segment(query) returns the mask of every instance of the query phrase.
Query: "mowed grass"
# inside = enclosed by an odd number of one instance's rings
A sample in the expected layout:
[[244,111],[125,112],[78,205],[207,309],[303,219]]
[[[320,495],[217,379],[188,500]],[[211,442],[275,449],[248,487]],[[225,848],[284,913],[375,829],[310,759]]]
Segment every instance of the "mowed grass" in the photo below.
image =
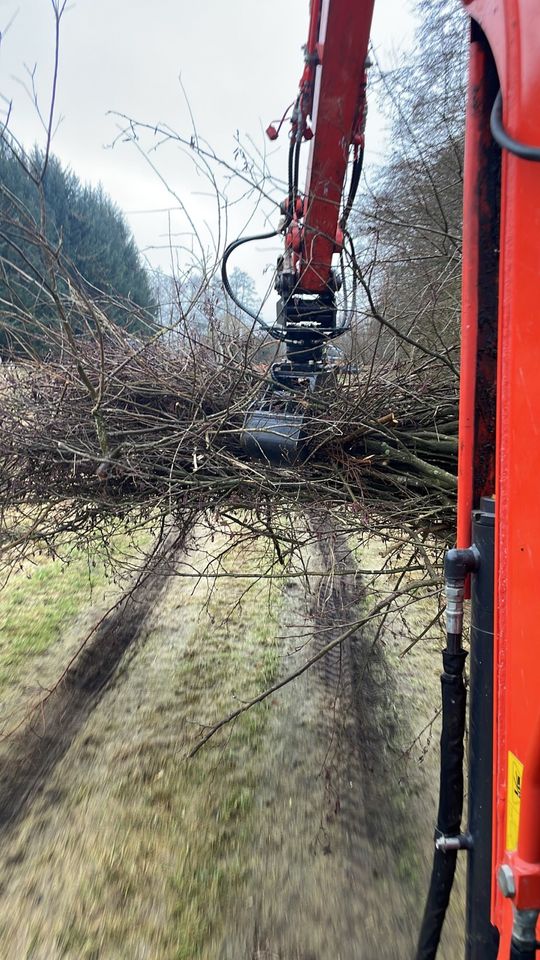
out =
[[[234,923],[239,910],[238,895],[249,887],[250,852],[257,829],[256,789],[264,762],[262,751],[269,706],[266,702],[241,717],[234,725],[226,728],[191,761],[185,755],[202,731],[201,723],[215,721],[272,683],[281,664],[276,639],[280,602],[277,589],[263,585],[250,589],[240,606],[235,605],[246,587],[244,580],[221,581],[205,605],[200,590],[192,595],[190,585],[174,584],[167,601],[184,615],[193,606],[196,612],[183,651],[170,675],[170,687],[148,702],[145,714],[146,737],[125,753],[109,803],[118,815],[114,831],[100,847],[101,855],[98,883],[83,897],[75,926],[70,922],[67,957],[75,957],[85,943],[82,957],[148,955],[160,960],[213,960],[218,954],[224,929]],[[161,745],[172,723],[176,730],[176,742]],[[175,622],[174,616],[167,622],[167,602],[162,613],[165,628]],[[88,917],[93,917],[94,929],[88,927]],[[110,904],[123,905],[111,911]]]
[[[224,933],[239,912],[239,899],[249,887],[250,853],[258,827],[257,788],[265,762],[264,746],[269,704],[262,704],[225,729],[192,760],[185,759],[207,723],[212,723],[273,682],[280,667],[279,624],[281,588],[236,577],[197,585],[191,579],[172,578],[143,632],[140,649],[97,708],[48,787],[62,791],[62,803],[33,809],[16,841],[13,858],[24,857],[0,930],[0,956],[84,960],[149,957],[153,960],[216,960]],[[252,573],[260,558],[231,552],[231,568]]]
[[[22,569],[14,572],[0,591],[0,690],[19,681],[34,656],[45,653],[51,646],[63,640],[69,627],[80,612],[92,604],[102,600],[107,587],[111,585],[111,574],[100,556],[90,558],[86,552],[74,551],[68,562],[38,554],[32,563],[27,562]],[[112,554],[119,557],[129,546],[126,536],[119,533],[112,541]],[[150,540],[146,533],[141,540],[141,547]]]

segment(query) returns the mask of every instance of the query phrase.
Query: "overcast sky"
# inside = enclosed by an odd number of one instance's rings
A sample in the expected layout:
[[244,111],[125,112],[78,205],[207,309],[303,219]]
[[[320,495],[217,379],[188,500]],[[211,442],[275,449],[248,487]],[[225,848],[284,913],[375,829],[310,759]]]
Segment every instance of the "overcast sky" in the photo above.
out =
[[[279,117],[295,95],[302,68],[302,49],[307,33],[309,0],[73,0],[62,19],[57,114],[62,119],[54,138],[53,151],[83,179],[101,184],[124,211],[138,243],[151,264],[169,268],[171,239],[181,263],[185,257],[182,247],[192,245],[191,227],[178,206],[182,202],[202,235],[204,250],[210,250],[219,223],[209,182],[195,170],[191,153],[175,144],[162,146],[149,156],[171,188],[166,186],[133,144],[121,141],[111,147],[121,123],[110,111],[117,111],[145,122],[166,124],[189,139],[193,131],[192,113],[198,135],[208,141],[219,155],[234,164],[235,136],[270,154],[268,161],[275,176],[285,176],[286,130],[277,148],[264,139],[263,131],[269,122]],[[0,0],[0,93],[12,104],[10,127],[26,146],[43,141],[43,132],[25,87],[30,85],[29,71],[36,65],[35,83],[43,110],[48,107],[54,51],[54,24],[49,0]],[[413,25],[408,0],[378,0],[372,38],[383,64],[404,56],[411,41]],[[228,232],[231,239],[248,226],[252,232],[268,228],[269,205],[256,206],[253,196],[230,206]],[[235,262],[250,272],[262,293],[279,248],[275,245],[243,249]],[[372,103],[368,129],[368,149],[373,162],[384,146],[383,124]],[[140,141],[141,148],[154,147],[157,139],[152,133]],[[230,187],[230,201],[238,200],[238,189]]]

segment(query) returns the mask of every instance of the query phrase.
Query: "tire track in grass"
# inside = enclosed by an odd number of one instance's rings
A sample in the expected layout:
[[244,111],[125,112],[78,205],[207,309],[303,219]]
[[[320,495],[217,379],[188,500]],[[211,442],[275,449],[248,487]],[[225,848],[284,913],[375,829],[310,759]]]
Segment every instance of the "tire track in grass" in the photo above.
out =
[[[351,686],[350,644],[332,651],[275,698],[264,749],[264,768],[257,769],[256,757],[251,764],[259,785],[256,802],[260,828],[255,846],[246,853],[246,873],[250,880],[244,896],[245,910],[238,909],[227,925],[217,960],[328,960],[374,960],[366,927],[373,923],[373,914],[355,893],[361,876],[371,875],[371,850],[365,812],[362,763],[357,749],[355,716],[350,710]],[[307,595],[298,582],[290,584],[284,618],[287,625],[283,630],[283,674],[291,672],[341,632],[344,621],[348,621],[361,593],[361,584],[339,576],[338,542],[334,551],[324,542],[315,551],[317,568],[328,569],[328,576],[310,578]]]
[[[283,691],[272,715],[266,769],[262,771],[259,804],[261,827],[256,849],[246,856],[251,885],[245,894],[250,912],[241,920],[236,916],[222,944],[219,960],[328,960],[400,960],[413,955],[423,891],[418,889],[417,865],[418,804],[400,782],[404,772],[396,763],[388,744],[396,740],[394,702],[396,683],[382,643],[375,643],[376,624],[364,626]],[[361,578],[341,577],[340,571],[351,566],[350,551],[345,540],[331,530],[313,530],[318,536],[316,567],[329,572],[310,582],[311,598],[302,596],[298,585],[287,616],[299,626],[301,650],[291,655],[285,674],[344,632],[344,626],[358,618],[369,601]],[[410,720],[407,712],[400,718],[404,737]],[[305,638],[311,632],[308,654]],[[295,648],[292,635],[287,642]]]
[[[185,761],[188,750],[204,721],[272,680],[276,667],[275,616],[279,603],[279,592],[264,581],[256,586],[240,578],[212,580],[211,575],[198,583],[175,576],[165,577],[167,586],[146,620],[132,656],[98,692],[101,701],[72,740],[71,747],[33,796],[14,829],[8,828],[3,845],[4,867],[1,889],[0,955],[7,960],[126,960],[216,960],[219,934],[237,904],[236,892],[244,874],[244,852],[257,828],[252,804],[256,786],[248,760],[259,752],[268,713],[265,707],[245,718],[193,762]],[[240,564],[248,574],[259,556],[247,557],[245,550],[230,557],[233,574]],[[188,568],[204,568],[206,549],[201,543],[202,553],[190,549]]]
[[140,585],[131,588],[98,625],[89,641],[67,671],[64,678],[52,691],[42,709],[2,744],[0,763],[0,839],[5,837],[25,813],[27,807],[39,793],[98,703],[127,652],[141,636],[146,618],[168,582],[163,569],[170,559],[165,552],[149,572],[139,574]]

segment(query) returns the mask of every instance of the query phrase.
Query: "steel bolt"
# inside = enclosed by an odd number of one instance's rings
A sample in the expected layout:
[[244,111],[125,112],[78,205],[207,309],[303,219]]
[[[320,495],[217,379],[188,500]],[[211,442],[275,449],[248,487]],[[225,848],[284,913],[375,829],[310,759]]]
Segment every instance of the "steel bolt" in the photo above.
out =
[[503,864],[499,869],[498,874],[498,883],[502,893],[505,898],[512,898],[515,896],[516,890],[514,875],[511,866],[507,864]]

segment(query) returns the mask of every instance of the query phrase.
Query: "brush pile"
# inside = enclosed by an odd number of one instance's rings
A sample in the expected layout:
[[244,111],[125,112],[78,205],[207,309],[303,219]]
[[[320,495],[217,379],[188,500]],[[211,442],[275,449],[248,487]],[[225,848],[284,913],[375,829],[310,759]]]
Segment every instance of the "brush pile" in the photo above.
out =
[[307,462],[278,468],[248,460],[239,442],[245,415],[265,387],[265,377],[248,361],[248,350],[237,344],[219,352],[200,343],[174,349],[157,339],[148,344],[134,344],[121,333],[103,344],[87,343],[57,359],[4,364],[0,374],[0,498],[3,514],[2,546],[9,552],[39,541],[52,549],[59,537],[71,534],[80,541],[120,517],[131,524],[168,517],[186,529],[200,514],[241,511],[258,519],[280,512],[319,506],[338,508],[365,525],[412,526],[444,539],[453,536],[457,450],[457,397],[455,380],[442,364],[385,364],[338,376],[335,386],[306,404],[306,426],[312,438]]

